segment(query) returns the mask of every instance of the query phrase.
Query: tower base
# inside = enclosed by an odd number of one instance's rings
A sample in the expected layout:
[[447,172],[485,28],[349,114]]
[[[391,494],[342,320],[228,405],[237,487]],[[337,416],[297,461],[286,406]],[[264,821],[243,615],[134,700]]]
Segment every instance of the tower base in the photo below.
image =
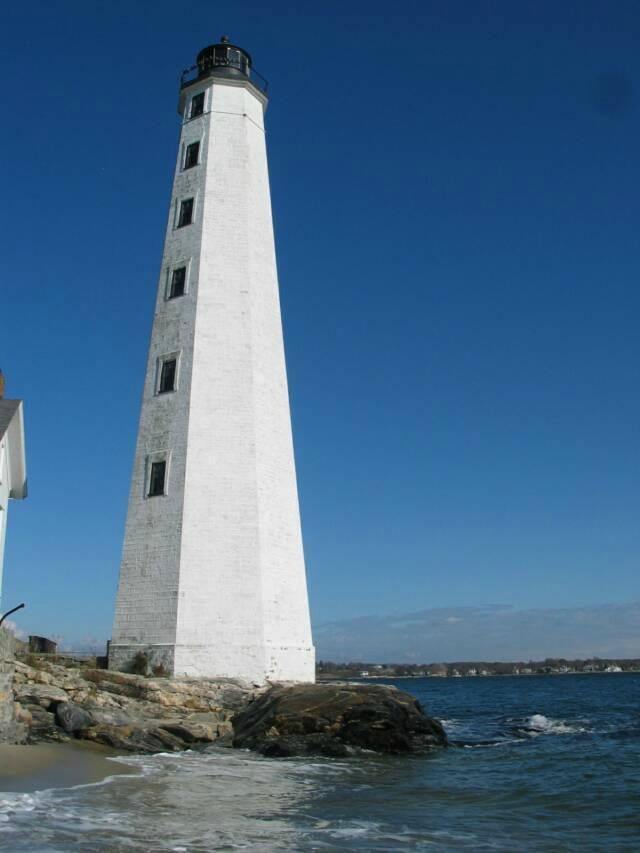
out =
[[124,672],[131,671],[137,655],[141,653],[145,656],[149,671],[166,676],[184,676],[208,678],[239,678],[238,673],[242,673],[242,680],[264,685],[266,681],[315,683],[315,647],[294,647],[236,646],[227,643],[223,647],[207,645],[151,644],[111,644],[109,648],[109,669]]

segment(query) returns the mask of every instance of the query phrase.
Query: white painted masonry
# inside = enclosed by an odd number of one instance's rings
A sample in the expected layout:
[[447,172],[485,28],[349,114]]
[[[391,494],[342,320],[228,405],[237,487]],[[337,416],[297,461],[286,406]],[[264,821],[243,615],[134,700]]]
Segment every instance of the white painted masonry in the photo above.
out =
[[22,400],[6,400],[2,398],[2,379],[0,373],[0,595],[2,588],[3,566],[8,512],[10,499],[24,499],[27,495],[26,462],[25,453],[23,409]]
[[[248,81],[211,76],[190,85],[180,97],[183,122],[172,195],[141,412],[110,657],[111,668],[125,668],[138,650],[173,674],[243,677],[260,683],[269,680],[314,681],[315,673],[300,522],[279,299],[263,117],[267,98]],[[179,357],[176,390],[158,395],[158,366],[166,356]],[[147,498],[151,462],[167,459],[165,495]],[[185,296],[169,299],[172,270],[186,266]],[[181,200],[195,198],[193,224],[176,228]],[[186,146],[200,140],[199,165],[183,170]],[[205,113],[190,120],[191,97],[205,90]]]

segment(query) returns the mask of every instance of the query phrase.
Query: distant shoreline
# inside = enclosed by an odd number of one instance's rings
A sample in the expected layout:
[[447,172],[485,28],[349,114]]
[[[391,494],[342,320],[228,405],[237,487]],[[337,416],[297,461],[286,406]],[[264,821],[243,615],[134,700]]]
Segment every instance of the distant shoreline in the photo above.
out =
[[358,676],[344,676],[340,675],[330,676],[318,676],[319,681],[336,679],[347,680],[348,678],[360,680],[372,680],[389,679],[398,680],[402,679],[409,680],[421,679],[456,678],[489,678],[520,677],[543,677],[549,675],[596,675],[627,674],[640,673],[640,669],[628,669],[630,670],[603,671],[581,671],[573,670],[566,672],[555,672],[507,673],[488,673],[484,675],[472,675],[468,674],[452,675],[380,675]]
[[416,664],[379,664],[352,662],[346,664],[324,661],[319,661],[317,675],[318,680],[342,679],[362,679],[366,680],[387,679],[444,678],[475,677],[554,675],[637,673],[640,669],[640,659],[605,659],[569,660],[561,658],[548,658],[543,661],[515,662],[480,662],[470,661],[446,663]]

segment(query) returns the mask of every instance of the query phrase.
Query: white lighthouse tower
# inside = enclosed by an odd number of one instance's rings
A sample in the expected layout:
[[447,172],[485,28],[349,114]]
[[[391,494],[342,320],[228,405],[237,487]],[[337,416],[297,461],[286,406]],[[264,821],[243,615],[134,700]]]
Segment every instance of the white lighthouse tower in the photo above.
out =
[[268,680],[314,681],[314,651],[311,635],[280,311],[263,117],[267,104],[265,86],[257,81],[249,54],[223,37],[220,43],[201,50],[195,66],[183,75],[179,103],[182,126],[142,402],[109,664],[112,669],[126,669],[138,652],[144,652],[152,667],[161,665],[168,674],[239,677],[261,682]]

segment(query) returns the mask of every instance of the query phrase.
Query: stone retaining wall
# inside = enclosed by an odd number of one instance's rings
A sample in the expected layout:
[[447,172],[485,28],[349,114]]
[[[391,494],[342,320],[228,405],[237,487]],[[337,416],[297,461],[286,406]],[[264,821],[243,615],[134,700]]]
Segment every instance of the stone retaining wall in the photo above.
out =
[[4,628],[0,628],[0,741],[13,741],[16,736],[16,731],[13,687],[14,665],[14,637],[12,633]]

